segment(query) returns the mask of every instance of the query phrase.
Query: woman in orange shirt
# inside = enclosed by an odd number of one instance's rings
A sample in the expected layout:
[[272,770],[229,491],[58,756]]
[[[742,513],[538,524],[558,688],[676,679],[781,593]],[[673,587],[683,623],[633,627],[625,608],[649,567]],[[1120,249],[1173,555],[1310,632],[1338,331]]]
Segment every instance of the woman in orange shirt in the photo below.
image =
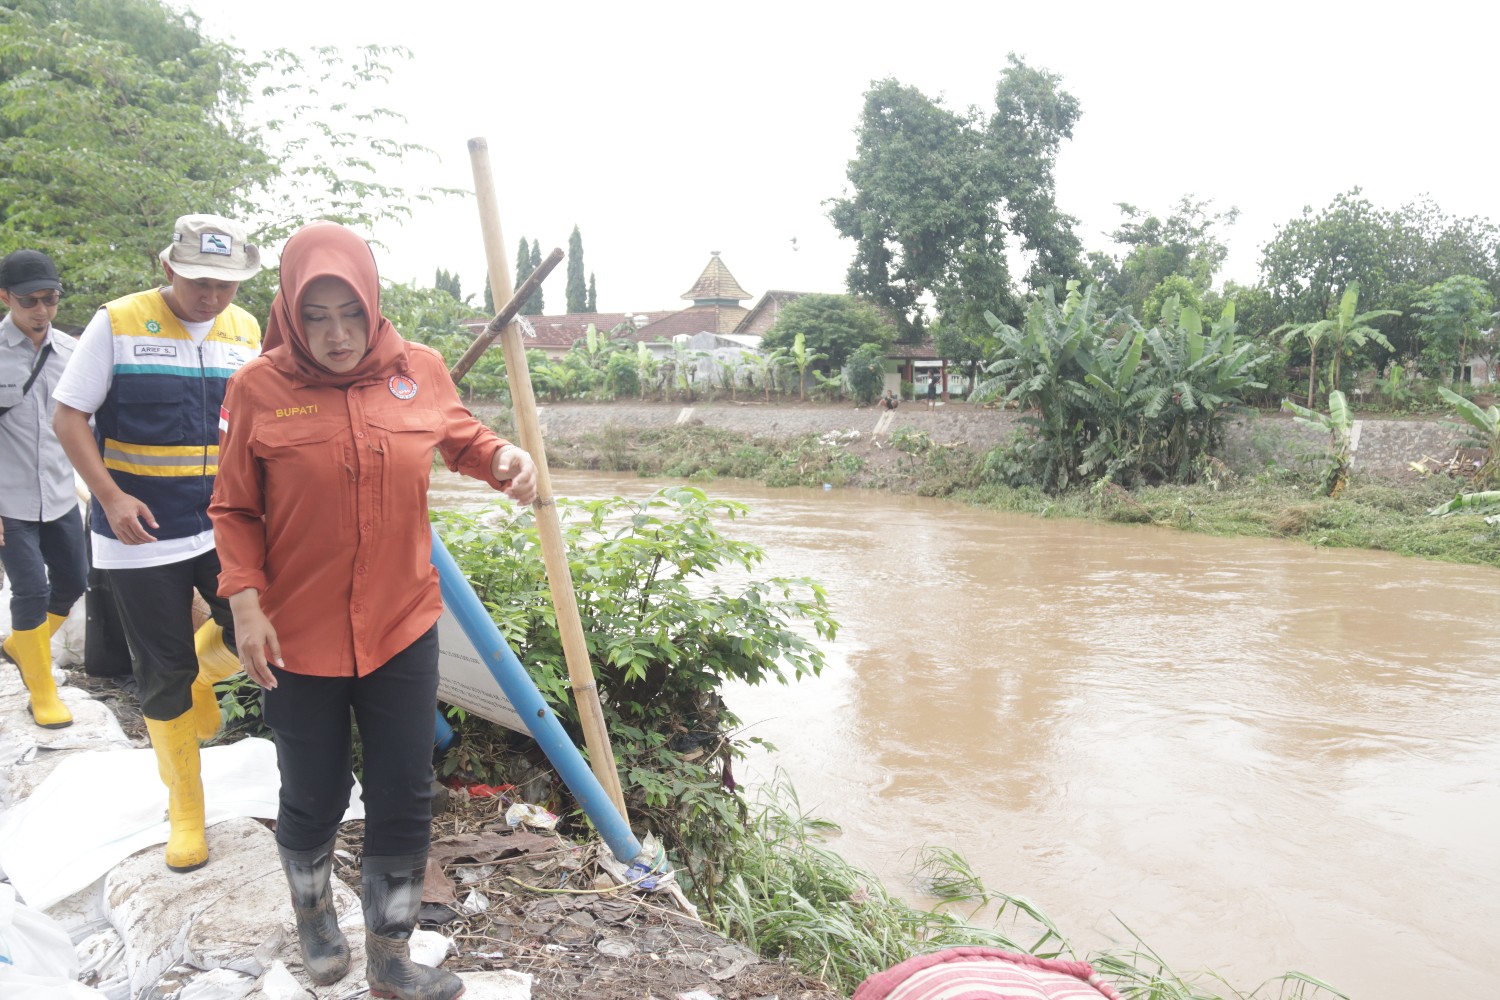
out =
[[222,566],[219,589],[233,609],[239,653],[248,675],[264,688],[264,718],[275,736],[281,785],[276,837],[293,898],[304,964],[312,981],[323,986],[347,975],[350,954],[333,912],[329,885],[335,836],[352,788],[350,711],[361,731],[366,822],[362,879],[368,980],[372,995],[409,1000],[450,1000],[464,991],[457,975],[411,964],[407,942],[415,925],[430,838],[433,722],[437,680],[439,581],[431,562],[426,496],[434,450],[455,470],[479,479],[525,504],[535,497],[535,467],[528,453],[494,434],[462,405],[438,352],[405,341],[380,312],[378,274],[368,244],[343,226],[319,221],[297,231],[286,245],[262,354],[230,378],[221,421],[220,463],[210,510]]

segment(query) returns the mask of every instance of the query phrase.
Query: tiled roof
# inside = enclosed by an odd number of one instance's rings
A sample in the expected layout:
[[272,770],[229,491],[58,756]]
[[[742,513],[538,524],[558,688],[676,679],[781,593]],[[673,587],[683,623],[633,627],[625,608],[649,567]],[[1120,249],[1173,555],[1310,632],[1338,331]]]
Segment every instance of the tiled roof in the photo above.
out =
[[737,326],[733,332],[740,334],[763,336],[774,324],[783,306],[809,293],[781,290],[768,290],[749,311]]
[[[648,313],[573,313],[550,316],[525,316],[517,318],[528,322],[536,333],[535,337],[523,337],[524,347],[555,351],[565,351],[576,342],[585,338],[588,325],[592,323],[600,334],[608,335],[611,330],[635,317],[645,317],[642,326],[676,314],[668,312]],[[475,319],[464,323],[477,335],[488,324],[488,319]]]
[[934,344],[930,339],[919,344],[894,344],[886,351],[886,358],[900,360],[930,361],[939,359]]
[[639,330],[634,338],[648,343],[659,337],[669,339],[681,334],[691,335],[702,332],[729,333],[734,331],[748,311],[741,307],[721,305],[696,305],[687,309],[665,314],[657,314],[660,318]]
[[701,304],[717,303],[736,303],[753,297],[741,287],[720,258],[718,251],[713,251],[710,260],[693,286],[679,297]]

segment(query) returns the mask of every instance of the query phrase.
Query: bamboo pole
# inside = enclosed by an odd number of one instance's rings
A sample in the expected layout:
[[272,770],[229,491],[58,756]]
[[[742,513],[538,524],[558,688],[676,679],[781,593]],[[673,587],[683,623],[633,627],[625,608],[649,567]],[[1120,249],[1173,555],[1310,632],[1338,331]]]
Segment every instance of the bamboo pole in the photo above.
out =
[[511,323],[529,297],[564,257],[563,250],[555,247],[548,256],[528,277],[510,299],[490,321],[450,371],[450,377],[457,385],[482,355]]
[[[627,823],[628,815],[579,616],[559,518],[552,491],[536,406],[520,331],[512,319],[499,335],[507,370],[515,420],[523,447],[531,454],[537,469],[537,497],[533,504],[549,584],[573,693],[580,716],[593,772]],[[507,262],[487,142],[483,137],[468,140],[492,295],[509,295],[512,280]]]

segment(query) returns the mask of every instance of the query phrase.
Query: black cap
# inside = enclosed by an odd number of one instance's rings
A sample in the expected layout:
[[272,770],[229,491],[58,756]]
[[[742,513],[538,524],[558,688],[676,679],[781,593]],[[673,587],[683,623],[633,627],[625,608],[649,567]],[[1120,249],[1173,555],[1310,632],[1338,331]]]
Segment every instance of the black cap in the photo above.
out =
[[55,265],[47,255],[38,251],[22,249],[12,252],[0,261],[0,288],[14,294],[25,295],[44,289],[49,289],[61,292],[62,288]]

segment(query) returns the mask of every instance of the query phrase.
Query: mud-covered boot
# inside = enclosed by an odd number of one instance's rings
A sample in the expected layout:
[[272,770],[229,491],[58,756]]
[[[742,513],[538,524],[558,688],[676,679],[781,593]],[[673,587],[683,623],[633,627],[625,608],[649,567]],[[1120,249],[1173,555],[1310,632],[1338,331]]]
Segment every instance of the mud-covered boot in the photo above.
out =
[[408,856],[364,858],[362,877],[363,910],[366,928],[366,977],[372,997],[402,1000],[454,1000],[464,992],[464,983],[453,973],[416,964],[410,960],[409,939],[417,920],[427,856],[423,853]]
[[290,889],[304,968],[313,983],[320,986],[334,983],[346,976],[350,965],[350,950],[346,939],[339,927],[330,884],[335,839],[330,839],[324,846],[304,851],[293,851],[277,845]]

